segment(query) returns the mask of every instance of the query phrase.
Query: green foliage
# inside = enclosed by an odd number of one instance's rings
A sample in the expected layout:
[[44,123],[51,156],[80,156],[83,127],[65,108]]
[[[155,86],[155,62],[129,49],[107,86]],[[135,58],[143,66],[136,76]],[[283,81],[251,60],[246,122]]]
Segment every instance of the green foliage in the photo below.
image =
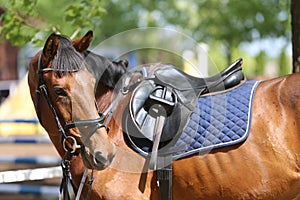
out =
[[279,70],[279,74],[280,76],[290,74],[292,70],[291,71],[292,65],[289,63],[288,58],[288,57],[284,48],[283,48],[278,58]]
[[98,0],[80,0],[82,1],[78,4],[72,4],[70,5],[66,8],[65,17],[66,22],[69,22],[72,26],[76,27],[89,27],[90,29],[94,29],[98,26],[100,25],[100,19],[104,17],[106,13],[106,11],[101,5]]
[[261,52],[257,55],[256,59],[257,63],[255,67],[256,71],[255,72],[256,75],[263,75],[265,70],[264,68],[266,64],[267,56],[265,52],[266,51],[259,51]]
[[[289,12],[289,1],[281,0],[271,0],[267,1],[255,0],[246,1],[234,0],[157,0],[148,1],[132,0],[127,1],[119,0],[113,0],[108,8],[108,12],[106,20],[101,24],[105,26],[115,25],[112,31],[116,29],[124,31],[131,27],[171,26],[179,28],[191,35],[198,41],[228,41],[229,44],[236,45],[243,41],[251,41],[255,39],[269,37],[288,36],[290,31]],[[111,23],[111,20],[113,20],[119,23]]]
[[[23,44],[31,40],[32,36],[36,34],[38,30],[32,22],[33,18],[37,17],[34,12],[34,8],[36,5],[36,0],[28,0],[18,1],[12,0],[10,6],[6,6],[5,12],[0,17],[0,21],[2,22],[2,26],[0,26],[0,32],[2,37],[0,38],[4,39],[9,40],[14,44]],[[25,7],[26,7],[25,11],[23,12],[19,12]]]
[[221,42],[223,47],[225,47],[224,55],[228,56],[227,60],[232,61],[232,53],[235,48],[238,48],[239,44],[243,42],[250,42],[260,39],[274,37],[285,37],[288,43],[290,39],[290,26],[289,9],[290,5],[289,1],[283,0],[270,0],[266,1],[256,0],[243,1],[239,0],[159,0],[146,1],[130,0],[126,1],[120,0],[113,0],[108,8],[107,16],[97,30],[102,32],[102,40],[106,37],[137,27],[149,27],[153,26],[164,27],[172,27],[189,35],[199,42],[211,43],[217,41]]
[[106,5],[106,0],[76,0],[72,1],[64,0],[13,0],[6,4],[1,1],[0,5],[4,10],[3,14],[0,17],[0,22],[3,24],[0,27],[0,35],[2,40],[5,39],[10,41],[15,45],[23,45],[30,41],[38,44],[45,39],[44,37],[49,35],[52,32],[58,32],[75,37],[79,34],[82,35],[88,30],[93,29],[98,26],[102,19],[105,15],[106,11],[102,5]]

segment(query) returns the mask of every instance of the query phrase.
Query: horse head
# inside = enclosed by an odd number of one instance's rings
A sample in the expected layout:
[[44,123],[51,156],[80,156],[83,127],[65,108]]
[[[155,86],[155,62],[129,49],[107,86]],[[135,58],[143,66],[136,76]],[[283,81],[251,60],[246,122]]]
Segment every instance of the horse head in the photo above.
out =
[[95,97],[98,104],[99,109],[103,112],[111,103],[115,96],[114,89],[117,88],[117,84],[121,78],[127,71],[128,65],[128,61],[123,59],[112,61],[103,56],[95,53],[87,49],[93,37],[93,31],[88,31],[84,36],[80,38],[73,41],[73,45],[76,50],[84,57],[87,64],[87,68],[94,76],[96,80],[95,89]]
[[[107,130],[103,123],[104,119],[97,108],[95,97],[95,88],[97,80],[94,75],[89,71],[84,56],[80,53],[87,50],[92,39],[92,32],[88,32],[85,36],[72,43],[67,37],[55,34],[54,33],[49,36],[42,51],[38,53],[31,61],[29,65],[29,73],[28,80],[32,99],[34,103],[38,117],[42,125],[46,130],[61,156],[64,156],[65,151],[74,154],[81,154],[85,167],[101,170],[109,166],[115,154],[115,146],[107,135]],[[62,138],[60,144],[53,142],[58,140],[58,136]]]

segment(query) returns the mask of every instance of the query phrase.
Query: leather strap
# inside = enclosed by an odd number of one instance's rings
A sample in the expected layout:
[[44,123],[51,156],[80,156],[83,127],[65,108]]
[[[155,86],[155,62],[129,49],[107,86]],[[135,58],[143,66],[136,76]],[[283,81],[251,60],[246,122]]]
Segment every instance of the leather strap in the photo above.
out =
[[159,199],[162,200],[172,200],[172,157],[170,156],[166,156],[168,157],[164,157],[162,163],[160,161],[159,165],[160,164],[166,165],[156,171],[157,177],[157,181],[159,189]]
[[81,193],[85,182],[88,174],[88,169],[85,169],[84,173],[81,180],[80,185],[79,187],[76,195],[76,199],[74,200],[80,200]]
[[165,117],[163,116],[158,116],[155,125],[155,129],[154,137],[155,137],[153,141],[154,141],[153,144],[149,166],[150,166],[151,169],[156,170],[157,168],[157,163],[158,149],[161,137],[162,132],[165,119]]
[[60,187],[60,192],[59,199],[62,200],[70,200],[75,198],[75,193],[73,188],[74,188],[70,171],[70,163],[71,153],[69,152],[67,152],[66,158],[62,161],[61,165],[63,173],[63,176],[62,181]]
[[91,176],[88,182],[89,188],[88,186],[88,191],[86,199],[89,200],[91,195],[93,180],[94,182],[94,175],[93,174],[94,170],[92,168]]

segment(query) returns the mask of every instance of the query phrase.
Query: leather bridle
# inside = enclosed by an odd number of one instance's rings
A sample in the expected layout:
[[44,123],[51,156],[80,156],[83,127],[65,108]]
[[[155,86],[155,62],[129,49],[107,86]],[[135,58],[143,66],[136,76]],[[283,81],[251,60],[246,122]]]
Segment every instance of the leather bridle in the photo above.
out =
[[[92,130],[88,134],[87,138],[89,138],[94,134],[96,130],[102,127],[106,127],[104,123],[104,121],[106,117],[106,115],[101,113],[97,105],[96,100],[95,101],[96,107],[98,111],[100,117],[96,119],[81,120],[73,122],[64,122],[66,121],[60,119],[51,101],[48,91],[47,87],[44,81],[43,74],[49,72],[53,71],[53,69],[51,68],[42,68],[42,57],[43,53],[41,52],[38,59],[38,84],[36,92],[37,96],[37,103],[36,108],[39,119],[41,119],[40,100],[42,94],[46,101],[54,116],[56,124],[58,129],[61,134],[61,140],[64,150],[70,153],[73,153],[78,149],[82,148],[84,144],[80,143],[78,143],[76,139],[72,136],[66,134],[66,132],[73,128],[78,127],[82,127],[93,126]],[[71,148],[66,146],[66,141],[69,141],[72,140],[71,142],[73,143]],[[63,121],[64,126],[62,126],[61,121]],[[73,71],[71,72],[75,72],[77,71]]]
[[[38,117],[41,121],[41,117],[40,100],[42,95],[44,97],[48,105],[54,116],[55,121],[58,129],[61,134],[61,140],[62,146],[66,153],[65,157],[62,161],[61,165],[63,173],[63,176],[60,188],[60,199],[68,200],[72,199],[76,196],[76,200],[80,198],[82,189],[84,185],[88,170],[86,168],[76,195],[73,189],[72,176],[70,172],[70,165],[71,157],[75,154],[77,149],[84,149],[84,145],[86,141],[81,141],[81,143],[78,143],[74,136],[67,135],[67,131],[73,128],[78,127],[92,127],[86,138],[88,139],[95,133],[98,128],[104,127],[108,131],[107,127],[109,123],[112,116],[112,111],[115,107],[120,98],[123,96],[121,92],[106,110],[102,114],[97,105],[96,98],[94,101],[100,118],[92,119],[75,121],[71,122],[67,122],[60,118],[51,101],[48,91],[47,87],[44,80],[43,74],[55,71],[51,68],[42,68],[42,59],[43,53],[41,52],[38,59],[38,84],[36,92],[36,109]],[[86,199],[90,199],[91,192],[92,188],[93,179],[93,169],[92,169],[90,178],[88,181],[88,191]],[[78,70],[71,71],[67,70],[64,72],[77,72]],[[69,141],[68,146],[65,142]],[[127,82],[130,80],[128,78]]]
[[[91,137],[96,131],[98,129],[102,127],[106,127],[104,121],[108,112],[102,114],[99,109],[95,98],[95,105],[98,111],[100,117],[95,119],[83,120],[76,121],[70,122],[66,122],[60,119],[58,114],[53,105],[50,98],[47,87],[44,81],[43,74],[49,72],[53,72],[53,68],[42,68],[42,52],[41,52],[38,59],[38,84],[36,92],[37,96],[36,107],[38,117],[41,121],[41,113],[40,104],[41,94],[45,99],[54,116],[56,124],[58,129],[61,134],[61,140],[62,146],[66,153],[65,158],[63,159],[61,164],[63,175],[60,188],[60,199],[69,200],[76,196],[76,199],[79,199],[81,195],[81,191],[87,175],[87,169],[86,169],[79,188],[81,188],[75,196],[74,188],[70,171],[71,158],[73,154],[75,154],[77,149],[84,149],[84,145],[85,141],[80,143],[76,140],[74,136],[68,135],[65,133],[71,129],[77,127],[83,127],[92,126],[91,130],[88,134],[87,139]],[[88,188],[87,199],[89,199],[91,192],[93,180],[93,171],[92,169],[91,177],[88,183],[89,187]],[[69,145],[71,145],[71,147],[66,144],[67,141],[69,141]],[[62,126],[61,121],[63,122],[64,126]],[[75,70],[71,72],[76,72]]]

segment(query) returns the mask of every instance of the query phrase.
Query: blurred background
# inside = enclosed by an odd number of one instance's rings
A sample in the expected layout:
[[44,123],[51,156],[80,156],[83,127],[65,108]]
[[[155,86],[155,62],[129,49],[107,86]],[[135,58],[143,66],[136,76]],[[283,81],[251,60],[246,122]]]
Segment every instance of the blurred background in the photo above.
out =
[[[284,75],[299,71],[300,41],[300,1],[294,0],[270,0],[266,1],[256,0],[241,1],[237,0],[98,0],[14,0],[8,1],[0,0],[0,7],[0,143],[0,156],[20,156],[52,156],[55,161],[57,155],[50,142],[42,142],[36,146],[27,142],[33,138],[37,138],[41,141],[47,140],[47,136],[37,120],[29,94],[26,78],[28,63],[34,54],[40,49],[51,32],[57,32],[68,36],[74,39],[82,36],[89,30],[93,30],[94,38],[91,49],[112,59],[123,57],[129,60],[129,66],[134,66],[145,63],[162,62],[170,63],[196,76],[204,76],[214,73],[207,64],[208,60],[218,70],[222,70],[235,60],[243,57],[243,70],[248,78],[265,79]],[[120,49],[127,49],[135,43],[140,47],[145,43],[165,42],[157,46],[162,47],[173,43],[179,35],[185,39],[179,41],[183,46],[192,41],[192,49],[188,45],[182,50],[173,52],[163,48],[158,51],[154,48],[132,49],[127,52],[120,53]],[[0,164],[1,171],[41,167],[35,163],[26,163],[16,166],[14,157],[10,163]],[[149,33],[150,27],[165,31],[159,35]],[[186,65],[192,65],[200,68],[201,74],[197,74]],[[146,30],[146,34],[133,35],[130,30]],[[117,45],[109,39],[118,34],[118,42],[122,45]],[[24,140],[17,145],[12,142],[21,137]],[[42,163],[42,167],[50,166],[56,166],[56,162],[49,164]],[[0,171],[0,188],[5,182]],[[34,194],[32,198],[43,199],[41,194]],[[55,186],[59,183],[49,181]],[[6,199],[10,197],[15,198],[15,196],[5,196]],[[5,193],[0,189],[0,194]]]

